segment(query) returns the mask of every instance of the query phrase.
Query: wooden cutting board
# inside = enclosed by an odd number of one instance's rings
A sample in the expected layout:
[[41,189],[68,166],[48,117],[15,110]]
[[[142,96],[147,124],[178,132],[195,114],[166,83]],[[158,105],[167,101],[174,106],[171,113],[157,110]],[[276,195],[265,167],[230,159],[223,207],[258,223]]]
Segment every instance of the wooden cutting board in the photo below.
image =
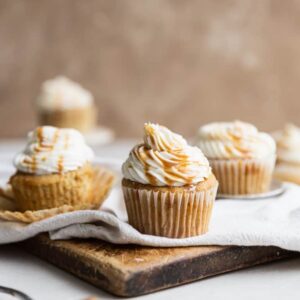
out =
[[140,295],[202,279],[211,276],[260,264],[289,257],[295,256],[297,254],[275,247],[239,247],[235,246],[225,247],[214,246],[210,247],[166,248],[154,248],[131,245],[114,245],[97,240],[86,240],[52,241],[44,234],[19,244],[21,247],[84,280],[115,295],[128,297]]

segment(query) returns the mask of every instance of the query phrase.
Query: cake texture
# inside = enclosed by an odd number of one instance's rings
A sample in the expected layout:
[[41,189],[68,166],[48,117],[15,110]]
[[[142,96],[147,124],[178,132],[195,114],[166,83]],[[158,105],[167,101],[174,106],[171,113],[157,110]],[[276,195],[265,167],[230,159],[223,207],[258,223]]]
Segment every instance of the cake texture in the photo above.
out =
[[197,143],[198,146],[208,158],[214,174],[219,182],[219,194],[233,195],[254,194],[263,193],[269,190],[276,158],[276,146],[274,140],[269,134],[258,131],[256,127],[250,124],[238,121],[233,122],[211,123],[204,126],[199,129]]
[[40,125],[48,125],[63,128],[73,128],[85,133],[91,131],[96,125],[97,114],[92,94],[78,84],[64,77],[60,76],[51,80],[47,80],[42,86],[42,89],[37,101],[38,117]]
[[94,190],[96,186],[97,170],[90,164],[94,156],[92,150],[86,145],[82,136],[79,132],[73,129],[60,129],[46,126],[38,128],[29,134],[27,144],[24,150],[15,157],[14,162],[17,172],[11,177],[10,181],[17,206],[21,210],[37,210],[58,207],[64,205],[69,205],[78,207],[93,203],[95,200]]
[[277,147],[277,160],[275,169],[274,176],[277,180],[292,182],[300,185],[300,128],[292,124],[286,124],[282,130],[276,131],[273,135],[276,141]]
[[124,177],[122,185],[129,223],[142,233],[173,238],[182,238],[207,233],[214,202],[216,195],[218,183],[211,171],[208,161],[198,147],[190,147],[183,138],[164,127],[156,124],[147,123],[144,127],[144,143],[138,145],[133,148],[122,168]]
[[[98,209],[104,201],[109,193],[110,190],[114,183],[115,179],[114,174],[110,171],[99,167],[95,167],[97,168],[93,168],[93,182],[91,192],[87,196],[84,202],[71,201],[67,202],[64,198],[62,202],[70,203],[59,206],[39,209],[39,206],[31,206],[35,209],[28,209],[29,205],[27,204],[33,202],[22,195],[21,195],[16,199],[23,199],[25,204],[26,209],[20,210],[16,210],[15,207],[12,209],[6,209],[0,210],[0,219],[2,220],[23,222],[24,223],[31,223],[35,222],[52,217],[56,215],[77,210],[92,209]],[[14,197],[9,197],[11,203],[15,202]],[[39,197],[35,203],[40,203]],[[45,206],[49,206],[47,202]],[[52,197],[49,201],[52,202]],[[5,193],[5,199],[7,196]],[[69,191],[67,189],[67,194]]]

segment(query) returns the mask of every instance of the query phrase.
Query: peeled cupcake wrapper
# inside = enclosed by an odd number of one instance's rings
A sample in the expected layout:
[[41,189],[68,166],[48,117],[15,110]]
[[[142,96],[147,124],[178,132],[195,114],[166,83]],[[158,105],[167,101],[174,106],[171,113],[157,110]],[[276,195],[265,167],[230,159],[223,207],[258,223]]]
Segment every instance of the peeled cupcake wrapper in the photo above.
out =
[[79,206],[79,205],[91,201],[93,196],[92,190],[96,174],[94,169],[88,165],[77,170],[64,173],[59,175],[58,174],[44,175],[46,176],[16,174],[10,179],[15,198],[15,202],[18,208],[23,211],[28,210],[38,210],[59,207],[63,205]]
[[[76,182],[78,174],[77,172],[69,172],[63,175],[62,180],[38,186],[28,186],[22,177],[17,183],[17,190],[13,189],[15,193],[14,197],[14,201],[20,211],[15,212],[19,214],[21,213],[29,215],[29,211],[33,212],[37,211],[50,210],[42,215],[47,216],[53,210],[54,214],[73,210],[98,208],[102,204],[113,184],[115,177],[111,172],[101,168],[97,168],[93,167],[91,170],[92,174],[90,174],[92,178],[87,175],[86,181],[82,182]],[[0,218],[5,218],[5,216],[12,216],[11,212],[6,213],[0,211]],[[82,190],[87,188],[88,183],[90,187],[86,192]],[[85,174],[82,174],[83,179]],[[69,195],[66,194],[68,190]]]
[[203,234],[207,233],[218,185],[216,185],[207,190],[199,191],[195,190],[177,191],[159,191],[140,188],[128,187],[123,185],[123,191],[129,222],[132,226],[142,233],[152,235],[174,238],[184,238]]
[[263,193],[269,190],[272,178],[276,157],[277,156],[273,155],[262,159],[231,159],[223,160],[221,159],[209,160],[213,172],[219,182],[218,194],[234,195],[253,194]]

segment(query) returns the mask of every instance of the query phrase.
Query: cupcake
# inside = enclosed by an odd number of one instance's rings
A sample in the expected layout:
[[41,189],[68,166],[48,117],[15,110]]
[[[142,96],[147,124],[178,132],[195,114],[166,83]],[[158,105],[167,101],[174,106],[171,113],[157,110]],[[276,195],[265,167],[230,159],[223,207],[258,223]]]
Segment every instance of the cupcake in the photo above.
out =
[[83,88],[78,84],[64,77],[59,77],[49,80],[43,83],[41,92],[37,102],[39,122],[40,125],[49,125],[61,128],[74,128],[84,133],[91,131],[96,126],[96,111],[92,94]]
[[258,131],[256,127],[250,124],[238,121],[233,122],[211,123],[200,128],[198,132],[198,137],[197,144],[207,158],[208,158],[214,174],[219,182],[219,194],[233,195],[254,194],[263,193],[269,190],[276,157],[276,147],[275,142],[269,134]]
[[92,150],[86,145],[83,137],[77,130],[71,129],[59,129],[54,127],[47,126],[40,127],[28,134],[28,141],[25,149],[14,158],[14,162],[17,172],[10,179],[13,192],[18,209],[22,211],[29,210],[38,210],[59,207],[63,205],[70,205],[76,207],[91,207],[99,205],[97,198],[94,193],[97,170],[91,164],[94,155]]
[[144,127],[144,142],[135,146],[131,151],[128,158],[122,167],[123,177],[122,186],[129,222],[132,226],[142,233],[173,238],[183,238],[207,233],[218,184],[212,172],[208,161],[199,148],[190,146],[183,137],[170,131],[165,127],[156,124],[146,123]]
[[280,180],[284,181],[288,181],[300,184],[300,128],[296,127],[297,126],[291,124],[287,124],[283,130],[275,132],[273,135],[276,141],[277,145],[277,161],[274,174],[274,177]]

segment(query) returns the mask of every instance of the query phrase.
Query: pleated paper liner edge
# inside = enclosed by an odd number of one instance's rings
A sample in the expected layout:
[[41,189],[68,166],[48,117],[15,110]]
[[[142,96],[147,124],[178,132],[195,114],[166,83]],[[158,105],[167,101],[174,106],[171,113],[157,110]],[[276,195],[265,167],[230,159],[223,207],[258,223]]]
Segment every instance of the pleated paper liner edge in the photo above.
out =
[[[52,217],[56,215],[79,210],[98,209],[102,204],[108,195],[114,183],[116,178],[112,171],[102,168],[97,168],[97,174],[95,177],[95,187],[94,191],[95,195],[94,199],[96,199],[91,203],[87,203],[83,205],[77,206],[65,205],[58,207],[49,209],[30,211],[32,210],[28,210],[23,212],[14,210],[0,210],[0,220],[11,221],[16,221],[26,223],[31,223],[43,220]],[[11,197],[6,197],[5,191],[1,190],[1,196],[9,200]]]

